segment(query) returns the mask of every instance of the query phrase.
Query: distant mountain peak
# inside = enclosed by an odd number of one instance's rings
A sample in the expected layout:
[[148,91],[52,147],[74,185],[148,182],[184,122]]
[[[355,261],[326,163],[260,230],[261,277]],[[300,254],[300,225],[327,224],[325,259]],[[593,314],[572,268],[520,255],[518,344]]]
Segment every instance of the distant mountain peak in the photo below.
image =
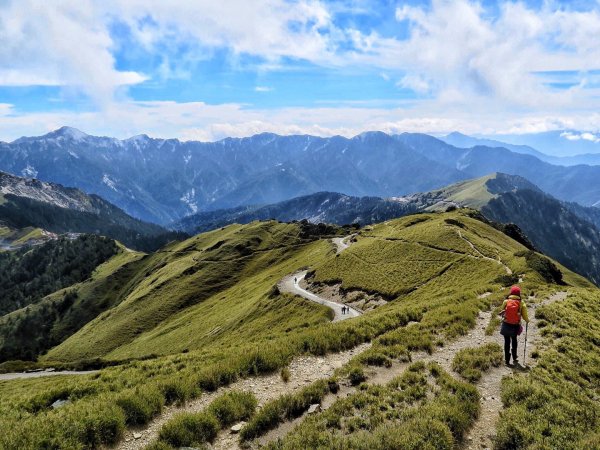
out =
[[56,130],[45,135],[44,137],[62,137],[71,139],[76,140],[80,140],[85,138],[89,136],[89,135],[75,128],[67,126],[64,126]]

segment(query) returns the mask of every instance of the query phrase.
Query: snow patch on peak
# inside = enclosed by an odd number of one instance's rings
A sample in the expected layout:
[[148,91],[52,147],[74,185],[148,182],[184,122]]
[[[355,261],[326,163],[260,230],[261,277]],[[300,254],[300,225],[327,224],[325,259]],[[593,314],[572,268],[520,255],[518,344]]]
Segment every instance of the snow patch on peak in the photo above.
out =
[[82,140],[89,136],[85,133],[73,127],[63,126],[57,130],[52,133],[49,133],[58,137],[62,137],[69,138],[75,140]]
[[193,187],[192,189],[184,194],[180,199],[181,201],[187,205],[194,214],[198,212],[198,207],[195,198],[195,190]]
[[38,174],[38,172],[35,168],[35,167],[28,164],[21,172],[22,176],[30,178],[36,178]]
[[117,191],[115,181],[111,179],[108,175],[109,174],[104,174],[102,180],[103,183],[110,188],[115,191]]

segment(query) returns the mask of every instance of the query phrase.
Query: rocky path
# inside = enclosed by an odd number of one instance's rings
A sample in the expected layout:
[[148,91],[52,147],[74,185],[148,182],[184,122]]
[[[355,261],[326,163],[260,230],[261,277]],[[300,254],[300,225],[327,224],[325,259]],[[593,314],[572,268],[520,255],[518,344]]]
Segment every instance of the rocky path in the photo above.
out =
[[[368,348],[371,344],[363,344],[353,349],[348,351],[321,357],[307,356],[299,357],[293,360],[289,367],[291,376],[287,383],[283,381],[279,373],[240,380],[228,386],[219,389],[215,392],[203,395],[181,407],[173,406],[166,408],[161,415],[145,426],[141,428],[127,430],[123,439],[115,448],[124,450],[133,450],[142,449],[157,438],[161,427],[175,415],[181,412],[200,412],[213,400],[220,395],[231,390],[239,390],[253,393],[261,404],[285,394],[294,392],[320,379],[331,377],[336,369],[347,363],[350,359]],[[212,448],[228,449],[237,447],[237,436],[225,431],[219,435]]]
[[[502,366],[489,370],[476,385],[481,395],[481,412],[480,416],[468,433],[465,440],[465,448],[469,450],[491,449],[497,421],[502,408],[502,404],[500,399],[502,378],[515,372],[526,370],[535,362],[530,355],[540,343],[540,337],[536,323],[535,314],[535,309],[541,305],[565,299],[567,292],[559,292],[550,296],[538,305],[528,304],[530,316],[530,323],[528,328],[527,351],[526,359],[523,359],[524,341],[524,333],[519,339],[519,355],[524,366],[516,367],[510,367]],[[420,352],[412,354],[412,362],[422,361],[426,363],[435,362],[439,364],[448,372],[458,378],[457,374],[452,371],[452,363],[457,352],[463,349],[477,347],[490,343],[497,343],[503,348],[503,338],[497,329],[490,337],[484,333],[492,317],[492,311],[479,312],[475,327],[465,336],[451,342],[431,354]],[[371,384],[384,384],[401,375],[411,363],[395,363],[391,368],[377,367],[369,367],[366,371],[368,378],[367,382]],[[284,436],[292,430],[294,426],[303,420],[305,416],[286,423],[257,440],[256,444],[261,445]],[[339,393],[327,395],[322,404],[322,409],[326,409],[334,403],[336,399],[343,397],[355,391],[355,387],[343,386]],[[485,293],[479,296],[483,298],[491,293]]]
[[[298,295],[308,300],[328,307],[335,313],[333,322],[344,320],[360,316],[362,312],[349,306],[326,299],[304,289],[300,285],[300,283],[305,277],[308,271],[304,270],[285,277],[278,285],[280,291]],[[342,312],[342,308],[347,308],[345,313]]]
[[[524,356],[524,346],[525,332],[519,338],[519,357],[521,366],[515,369],[504,366],[492,369],[484,375],[476,385],[481,395],[481,413],[478,419],[467,435],[465,447],[469,450],[491,449],[493,445],[493,439],[495,435],[496,424],[502,409],[501,394],[501,381],[504,376],[508,375],[514,370],[527,370],[535,364],[535,360],[531,356],[532,352],[540,345],[541,339],[535,315],[536,308],[542,305],[563,300],[567,297],[567,292],[559,292],[550,296],[539,304],[527,304],[530,318],[527,336],[527,351]],[[503,348],[503,337],[496,331],[492,336],[485,336],[483,343],[497,342]]]

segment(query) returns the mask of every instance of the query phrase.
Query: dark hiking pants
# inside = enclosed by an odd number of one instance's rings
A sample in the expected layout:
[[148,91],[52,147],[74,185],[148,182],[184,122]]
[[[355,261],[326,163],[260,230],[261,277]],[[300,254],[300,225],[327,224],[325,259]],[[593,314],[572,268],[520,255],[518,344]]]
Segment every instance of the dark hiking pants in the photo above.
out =
[[504,346],[505,360],[508,364],[512,353],[513,361],[517,361],[517,349],[518,343],[517,339],[520,325],[515,325],[504,322],[501,328],[501,333],[504,337]]
[[507,363],[510,361],[511,351],[511,343],[512,345],[512,353],[513,361],[517,361],[517,344],[518,346],[517,336],[510,336],[504,335],[504,346],[505,360]]

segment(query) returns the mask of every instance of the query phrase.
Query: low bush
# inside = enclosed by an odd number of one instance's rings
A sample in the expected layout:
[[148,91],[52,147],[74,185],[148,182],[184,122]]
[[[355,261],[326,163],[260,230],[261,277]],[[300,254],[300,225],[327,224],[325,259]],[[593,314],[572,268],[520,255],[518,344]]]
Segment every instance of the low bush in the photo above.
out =
[[199,391],[192,380],[188,377],[184,378],[179,378],[167,380],[160,384],[160,389],[165,399],[165,403],[169,405],[173,403],[182,404],[189,400],[189,399],[197,397]]
[[248,392],[235,391],[231,391],[224,394],[213,401],[208,408],[207,411],[215,416],[219,422],[222,428],[239,421],[248,419],[254,412],[257,405],[257,401],[254,395]]
[[240,438],[243,441],[254,439],[264,434],[278,425],[283,422],[300,416],[313,404],[320,403],[324,396],[329,392],[339,389],[339,387],[334,380],[320,380],[304,388],[300,391],[294,394],[287,394],[265,404],[260,410],[245,426],[241,431]]
[[127,425],[139,425],[147,423],[157,414],[161,412],[164,402],[164,398],[159,389],[151,385],[147,386],[139,387],[133,390],[124,392],[117,397],[116,404],[124,411]]
[[482,377],[483,373],[493,367],[497,367],[501,365],[503,360],[502,348],[496,343],[491,343],[475,348],[468,348],[460,350],[454,357],[452,365],[452,369],[462,376],[462,377],[471,382],[476,382]]
[[176,416],[165,424],[161,429],[159,433],[159,440],[167,444],[177,448],[182,447],[192,447],[205,444],[204,443],[213,441],[217,435],[220,428],[218,420],[213,414],[204,412],[200,413],[182,413]]

